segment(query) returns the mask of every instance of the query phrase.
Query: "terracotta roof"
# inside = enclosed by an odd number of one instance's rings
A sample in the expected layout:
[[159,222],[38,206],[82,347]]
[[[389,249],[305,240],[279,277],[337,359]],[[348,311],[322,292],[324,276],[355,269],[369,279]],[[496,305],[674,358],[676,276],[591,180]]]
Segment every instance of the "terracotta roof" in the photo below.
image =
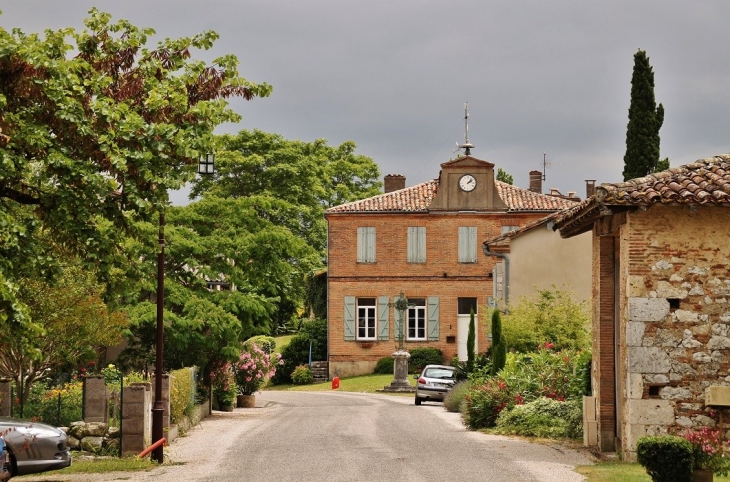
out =
[[556,227],[562,229],[568,226],[570,231],[574,231],[583,225],[591,225],[596,218],[600,216],[601,208],[609,206],[624,206],[628,207],[647,206],[658,203],[667,204],[683,204],[726,205],[730,204],[730,154],[723,154],[711,158],[701,159],[693,163],[666,170],[643,177],[619,183],[604,183],[597,187],[595,195],[561,213],[556,219]]
[[544,217],[527,224],[521,228],[506,233],[494,238],[488,240],[483,243],[484,244],[491,248],[509,247],[510,240],[537,227],[545,224],[554,219],[561,214],[561,210],[550,214]]
[[[439,180],[435,179],[411,187],[336,206],[326,210],[326,213],[379,212],[428,212],[428,208],[438,190]],[[514,186],[495,180],[495,186],[499,195],[507,205],[510,212],[538,212],[543,211],[547,212],[558,211],[574,205],[576,203],[562,198],[537,193]]]

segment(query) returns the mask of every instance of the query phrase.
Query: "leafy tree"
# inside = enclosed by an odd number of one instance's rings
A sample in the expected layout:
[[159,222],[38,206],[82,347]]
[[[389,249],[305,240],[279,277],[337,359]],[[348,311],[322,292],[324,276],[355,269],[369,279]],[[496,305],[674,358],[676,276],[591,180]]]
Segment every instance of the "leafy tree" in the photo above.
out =
[[553,290],[541,290],[534,297],[522,297],[516,305],[510,308],[510,314],[505,317],[503,328],[505,336],[511,348],[518,352],[526,353],[536,351],[540,345],[551,343],[554,350],[571,349],[590,350],[591,342],[589,329],[590,319],[585,302],[576,302],[570,292],[558,290],[553,286]]
[[629,110],[629,119],[626,138],[626,152],[624,158],[624,180],[642,177],[657,170],[659,162],[660,150],[660,140],[659,131],[663,123],[664,115],[664,109],[662,104],[656,105],[654,91],[654,74],[645,51],[639,50],[634,56],[634,66],[632,78],[631,99]]
[[471,373],[473,369],[474,365],[475,355],[475,316],[473,307],[470,312],[470,321],[468,330],[467,343],[467,373]]
[[498,168],[496,179],[507,184],[512,185],[514,181],[513,176],[509,174],[501,168]]
[[668,170],[670,167],[670,162],[669,157],[667,157],[658,161],[655,171],[655,172],[659,172],[661,171]]
[[167,189],[175,189],[194,177],[198,156],[213,147],[213,129],[221,123],[238,121],[240,117],[228,108],[226,99],[235,95],[248,99],[270,95],[271,86],[251,83],[237,74],[237,59],[230,54],[214,60],[211,65],[191,59],[191,49],[210,49],[218,35],[211,31],[187,38],[162,40],[155,48],[145,47],[153,29],[140,29],[123,20],[112,23],[110,15],[92,8],[82,31],[67,28],[56,31],[46,30],[44,36],[0,29],[0,235],[0,322],[28,323],[28,309],[19,299],[17,280],[31,272],[46,277],[58,272],[57,262],[37,239],[39,231],[49,233],[57,244],[62,244],[109,283],[116,268],[137,261],[122,249],[128,236],[134,236],[137,221],[148,219],[168,204]]
[[69,263],[53,281],[41,279],[21,278],[19,282],[19,300],[27,306],[35,322],[33,330],[0,330],[0,374],[13,379],[19,385],[22,381],[24,398],[30,393],[30,388],[33,383],[60,369],[77,366],[95,359],[99,348],[112,346],[118,343],[127,324],[126,316],[121,312],[111,312],[101,298],[101,289],[97,284],[95,276],[72,259]]
[[495,309],[492,313],[491,322],[492,340],[493,344],[492,351],[492,361],[491,372],[493,376],[500,372],[504,367],[506,362],[507,344],[504,334],[502,332],[501,316],[499,310]]
[[205,193],[221,198],[250,198],[255,205],[260,216],[278,225],[287,227],[292,233],[304,239],[324,256],[326,248],[326,226],[323,215],[324,210],[333,206],[375,195],[380,193],[379,169],[372,159],[354,153],[356,145],[352,142],[346,142],[337,147],[328,146],[325,140],[309,142],[285,140],[282,136],[257,130],[249,131],[244,130],[234,135],[224,135],[219,138],[215,174],[194,180],[190,198],[197,198]]

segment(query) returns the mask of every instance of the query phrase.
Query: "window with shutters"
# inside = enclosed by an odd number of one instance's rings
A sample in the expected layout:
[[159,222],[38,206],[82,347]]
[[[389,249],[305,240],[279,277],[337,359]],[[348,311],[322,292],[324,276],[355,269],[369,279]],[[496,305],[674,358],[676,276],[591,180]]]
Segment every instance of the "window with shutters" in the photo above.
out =
[[477,259],[477,235],[476,226],[471,226],[467,227],[458,227],[458,261],[461,263],[476,263]]
[[376,298],[357,298],[357,340],[376,340]]
[[408,227],[407,234],[407,261],[410,263],[426,263],[426,227]]
[[357,227],[357,263],[374,263],[376,260],[376,227]]
[[407,340],[427,340],[426,327],[426,299],[414,299],[408,298],[409,306],[407,316],[408,319]]

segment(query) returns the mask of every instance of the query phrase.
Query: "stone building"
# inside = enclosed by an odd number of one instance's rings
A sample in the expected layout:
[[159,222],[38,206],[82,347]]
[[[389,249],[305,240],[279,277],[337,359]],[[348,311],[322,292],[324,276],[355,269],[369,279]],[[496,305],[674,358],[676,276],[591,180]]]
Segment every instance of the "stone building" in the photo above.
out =
[[598,423],[598,441],[602,451],[620,451],[629,460],[635,457],[636,443],[641,436],[669,433],[678,434],[687,428],[717,425],[719,412],[705,400],[709,387],[730,385],[730,208],[730,155],[722,155],[625,182],[598,186],[595,195],[558,216],[555,225],[565,239],[592,231],[593,247],[593,394],[596,398],[596,419]]
[[[456,355],[465,360],[470,311],[474,309],[478,322],[476,352],[483,352],[489,346],[484,321],[489,300],[493,293],[492,281],[495,258],[484,256],[481,251],[481,241],[518,228],[576,203],[567,199],[519,188],[495,180],[494,165],[468,155],[442,164],[439,178],[407,188],[403,176],[385,176],[386,193],[328,209],[325,214],[328,224],[328,357],[330,378],[372,373],[377,361],[394,353],[399,334],[404,334],[406,349],[430,345],[442,350],[447,361]],[[412,304],[402,323],[392,305],[401,291]]]

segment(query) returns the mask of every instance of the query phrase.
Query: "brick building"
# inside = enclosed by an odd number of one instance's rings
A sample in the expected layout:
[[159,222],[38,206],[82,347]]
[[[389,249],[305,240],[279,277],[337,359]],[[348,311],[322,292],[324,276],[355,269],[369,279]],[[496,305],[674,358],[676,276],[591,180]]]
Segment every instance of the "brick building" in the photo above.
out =
[[[475,310],[478,322],[476,352],[483,352],[489,346],[484,322],[489,298],[493,295],[492,281],[495,258],[482,255],[481,244],[483,240],[520,227],[576,203],[567,199],[522,189],[495,180],[493,164],[468,155],[442,164],[439,178],[407,188],[403,176],[386,176],[384,194],[334,207],[325,212],[328,228],[328,356],[330,377],[372,373],[378,359],[393,354],[399,334],[403,332],[407,349],[422,346],[433,346],[442,350],[447,361],[456,355],[465,360],[470,310]],[[412,304],[402,324],[392,304],[401,291]]]
[[[555,224],[564,238],[592,231],[593,244],[593,391],[597,424],[598,444],[603,451],[619,451],[628,460],[635,458],[636,441],[643,435],[680,434],[688,427],[717,426],[724,402],[719,404],[710,395],[730,390],[730,202],[730,155],[723,155],[625,182],[598,186],[594,196],[558,216]],[[726,425],[723,439],[729,439]]]

